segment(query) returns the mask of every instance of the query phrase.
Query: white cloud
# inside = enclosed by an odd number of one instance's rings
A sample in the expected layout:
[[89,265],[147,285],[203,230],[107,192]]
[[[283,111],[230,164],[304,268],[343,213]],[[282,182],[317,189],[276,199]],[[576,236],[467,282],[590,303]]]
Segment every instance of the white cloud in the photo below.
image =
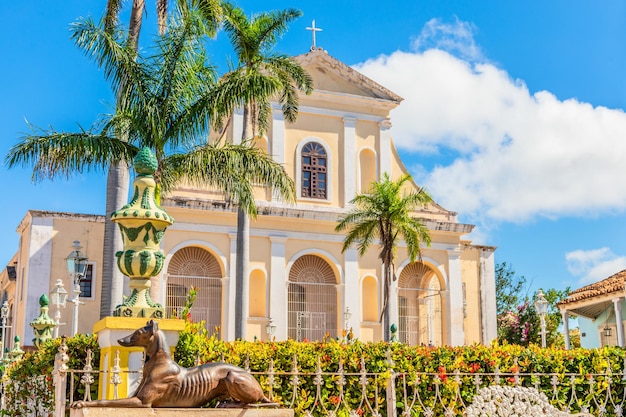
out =
[[585,285],[602,280],[620,271],[626,269],[626,256],[618,256],[612,252],[609,248],[604,247],[599,249],[587,250],[578,250],[566,253],[565,257],[566,259],[568,271],[574,276],[578,278],[578,284]]
[[[406,99],[392,114],[394,143],[402,150],[425,156],[441,153],[454,157],[438,160],[434,169],[412,171],[417,181],[425,185],[442,206],[461,213],[463,220],[481,224],[499,222],[522,222],[540,216],[555,218],[568,215],[597,215],[604,212],[621,211],[626,207],[626,182],[623,177],[626,154],[626,115],[624,111],[592,106],[574,99],[560,100],[548,91],[530,92],[523,81],[512,79],[507,72],[489,63],[469,62],[441,49],[429,49],[423,52],[396,52],[358,64],[355,68]],[[480,52],[471,39],[471,26],[458,21],[447,29],[438,21],[433,21],[414,43],[421,48],[427,45],[450,48],[460,56],[479,58]],[[444,34],[443,42],[437,42],[437,34]],[[454,42],[454,34],[461,34],[459,43]]]
[[464,22],[456,18],[454,24],[448,24],[443,22],[439,19],[434,18],[427,22],[418,37],[413,40],[412,44],[412,48],[417,51],[422,51],[430,49],[441,49],[455,54],[465,59],[474,61],[483,59],[483,55],[479,46],[475,43],[474,34],[476,27],[472,24],[468,22]]

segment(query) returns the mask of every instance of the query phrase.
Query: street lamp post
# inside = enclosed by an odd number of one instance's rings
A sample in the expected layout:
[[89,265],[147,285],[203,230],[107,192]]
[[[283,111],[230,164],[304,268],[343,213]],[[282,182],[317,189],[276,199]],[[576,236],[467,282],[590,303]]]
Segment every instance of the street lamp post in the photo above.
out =
[[5,300],[0,308],[0,316],[2,332],[2,342],[0,346],[0,357],[2,356],[5,348],[9,346],[6,343],[6,334],[7,322],[10,311],[9,303]]
[[60,322],[61,316],[60,308],[66,306],[67,292],[64,287],[61,279],[57,279],[54,290],[51,291],[50,296],[51,304],[55,306],[56,308],[54,319],[56,323],[53,336],[55,339],[58,338],[59,329],[60,325],[65,324]]
[[82,247],[77,239],[74,243],[73,249],[67,257],[66,259],[68,271],[72,279],[72,289],[73,297],[70,301],[74,304],[72,328],[72,335],[76,335],[78,331],[78,306],[83,303],[79,300],[80,292],[80,280],[84,277],[88,260],[87,256],[81,251]]
[[271,341],[272,341],[274,333],[276,329],[276,326],[271,318],[271,316],[266,326],[266,332],[270,340]]
[[541,333],[541,337],[542,347],[545,348],[546,346],[546,324],[545,317],[547,312],[548,304],[549,304],[544,295],[540,288],[536,296],[535,308],[540,317]]
[[348,340],[349,326],[349,322],[351,318],[352,314],[349,307],[347,305],[344,311],[344,320],[345,322],[344,327],[346,335],[346,340]]

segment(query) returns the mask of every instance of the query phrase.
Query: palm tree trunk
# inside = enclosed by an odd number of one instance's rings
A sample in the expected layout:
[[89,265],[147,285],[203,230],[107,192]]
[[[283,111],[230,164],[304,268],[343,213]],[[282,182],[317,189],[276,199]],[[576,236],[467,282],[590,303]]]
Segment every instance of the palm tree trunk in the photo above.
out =
[[383,266],[384,270],[384,293],[383,314],[383,318],[382,322],[383,328],[383,340],[388,342],[390,339],[390,320],[389,301],[391,281],[390,278],[391,267],[389,263],[385,262]]
[[247,335],[247,324],[249,308],[249,237],[250,219],[248,214],[242,208],[238,208],[237,227],[237,248],[236,271],[235,318],[235,339],[244,339]]
[[104,235],[101,296],[100,317],[111,316],[117,305],[122,304],[122,297],[124,289],[124,276],[117,267],[115,254],[119,251],[123,250],[122,238],[115,224],[110,220],[109,215],[120,208],[127,203],[129,180],[129,169],[124,163],[109,166],[107,179],[106,202],[106,214]]
[[[100,314],[101,318],[111,315],[117,305],[121,304],[124,290],[124,276],[117,267],[115,254],[123,249],[122,238],[115,225],[109,219],[110,214],[117,210],[127,203],[130,174],[128,166],[122,163],[111,165],[108,170],[107,179],[105,224],[103,249],[102,282]],[[137,50],[143,15],[145,8],[145,0],[133,0],[129,28],[128,43]]]

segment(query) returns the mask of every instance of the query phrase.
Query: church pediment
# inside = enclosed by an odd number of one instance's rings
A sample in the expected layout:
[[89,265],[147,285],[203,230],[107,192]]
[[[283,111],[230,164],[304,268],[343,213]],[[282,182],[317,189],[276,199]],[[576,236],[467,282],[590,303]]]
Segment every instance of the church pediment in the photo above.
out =
[[397,106],[403,99],[401,97],[338,60],[329,55],[326,51],[318,48],[311,51],[305,54],[293,57],[313,78],[315,90],[374,99],[394,102]]

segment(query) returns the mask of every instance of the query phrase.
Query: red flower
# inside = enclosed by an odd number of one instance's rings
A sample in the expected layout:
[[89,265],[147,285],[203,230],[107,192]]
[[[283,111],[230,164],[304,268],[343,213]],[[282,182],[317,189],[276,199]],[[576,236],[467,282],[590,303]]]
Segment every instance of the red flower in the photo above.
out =
[[439,378],[444,382],[448,381],[447,380],[446,370],[445,367],[441,366],[439,366],[438,369],[439,374]]

